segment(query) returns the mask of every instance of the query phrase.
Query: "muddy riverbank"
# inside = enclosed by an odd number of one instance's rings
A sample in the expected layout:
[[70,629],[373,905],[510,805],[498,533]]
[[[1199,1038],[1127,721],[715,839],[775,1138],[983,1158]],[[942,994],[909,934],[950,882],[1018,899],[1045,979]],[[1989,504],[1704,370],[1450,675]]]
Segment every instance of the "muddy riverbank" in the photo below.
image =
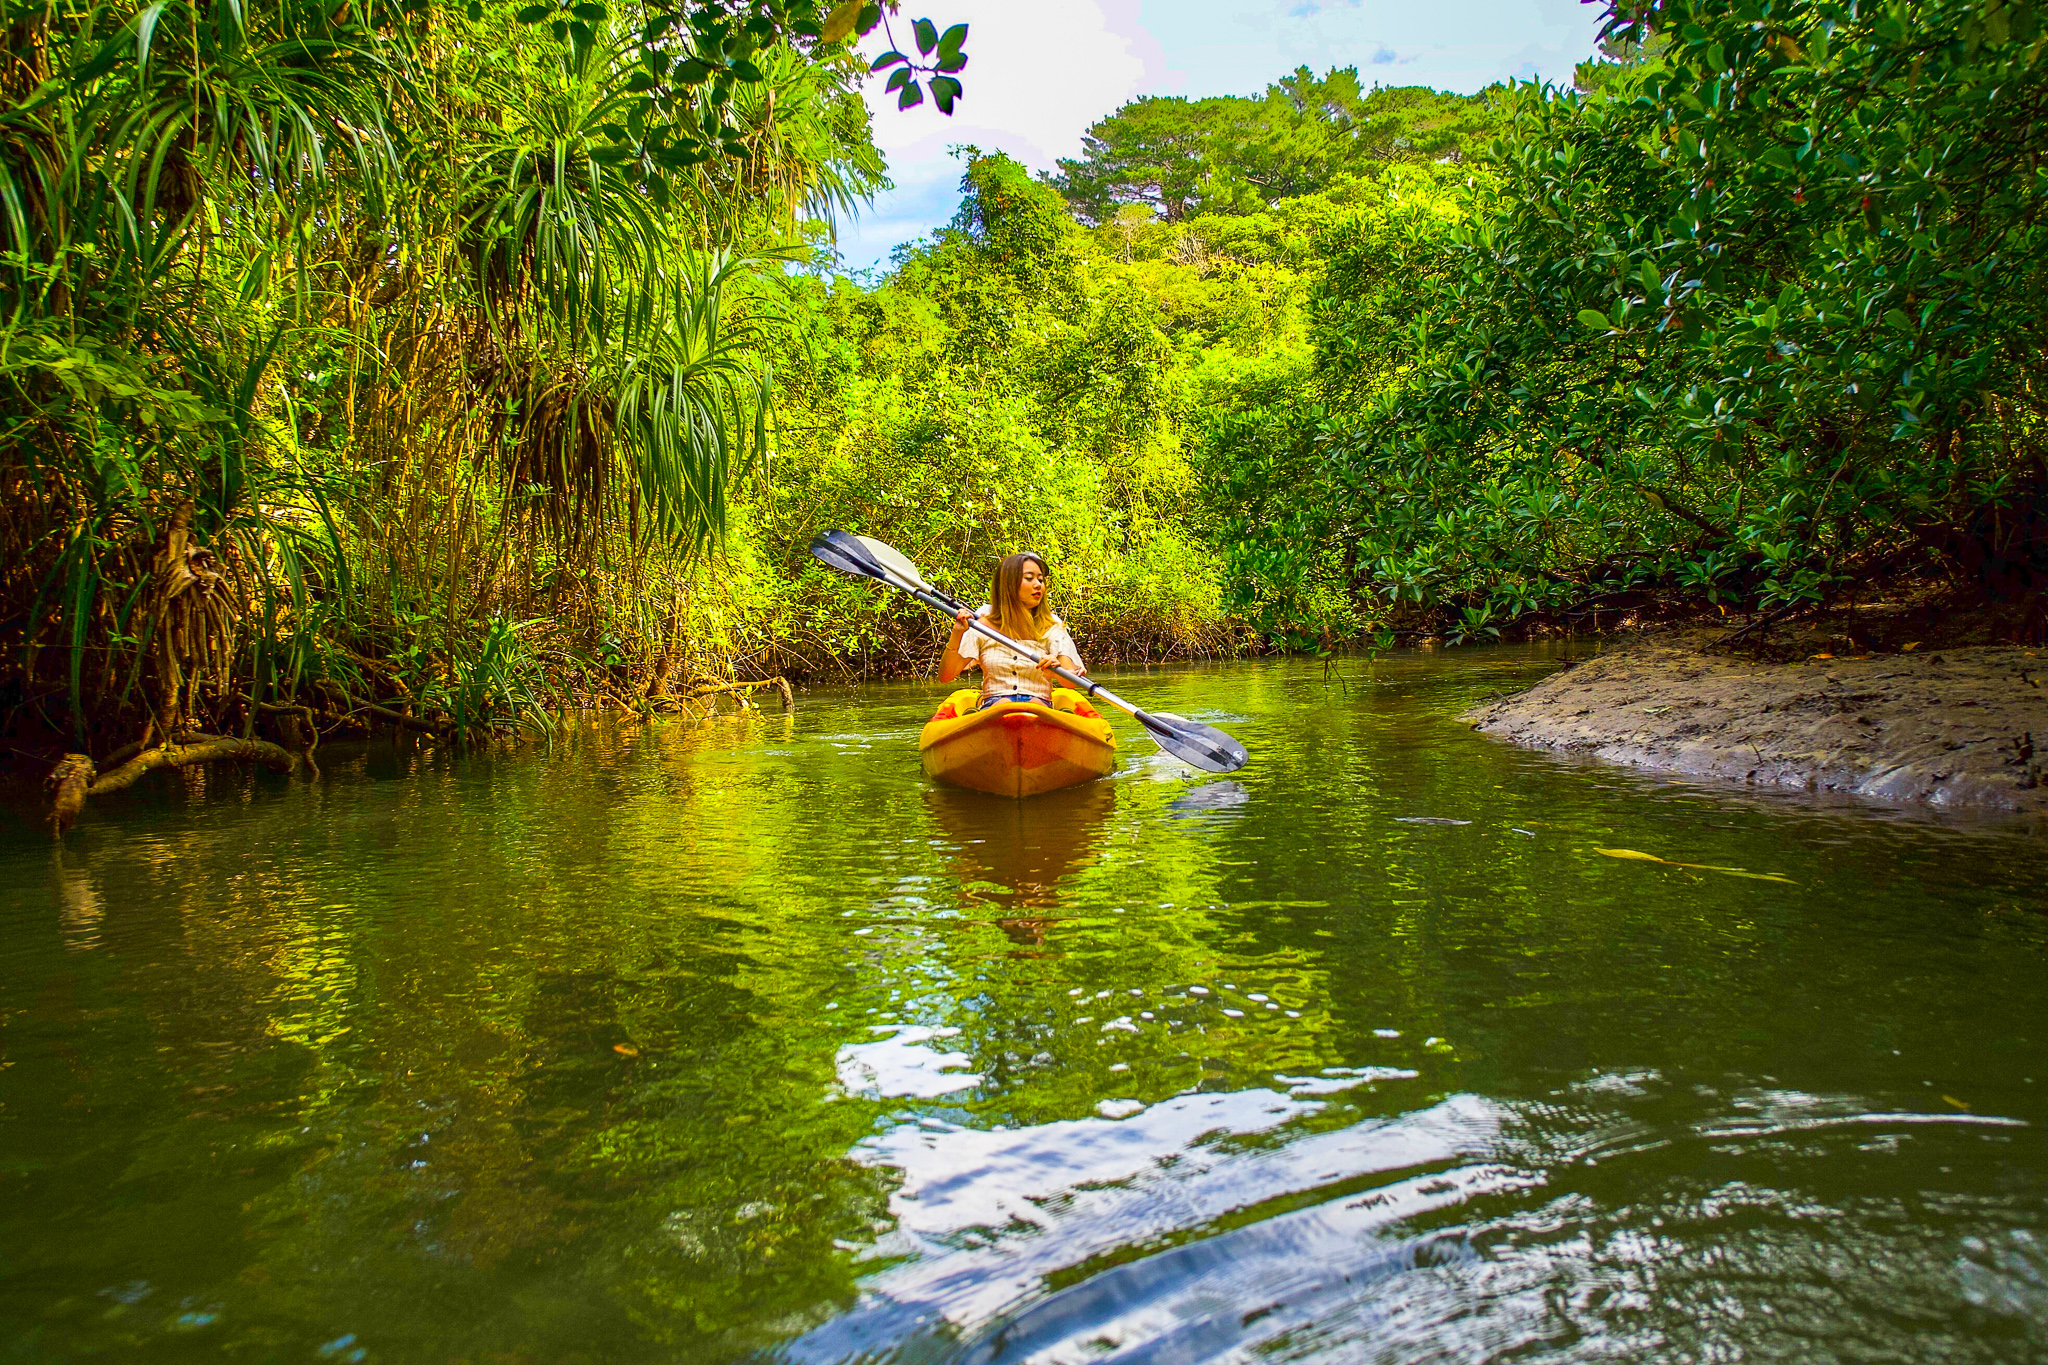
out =
[[1887,803],[2048,815],[2048,650],[1990,646],[1839,657],[1823,653],[1792,663],[1759,661],[1716,650],[1717,631],[1682,631],[1633,640],[1558,673],[1525,692],[1478,706],[1464,715],[1478,730],[1514,743],[1669,773],[1853,795]]

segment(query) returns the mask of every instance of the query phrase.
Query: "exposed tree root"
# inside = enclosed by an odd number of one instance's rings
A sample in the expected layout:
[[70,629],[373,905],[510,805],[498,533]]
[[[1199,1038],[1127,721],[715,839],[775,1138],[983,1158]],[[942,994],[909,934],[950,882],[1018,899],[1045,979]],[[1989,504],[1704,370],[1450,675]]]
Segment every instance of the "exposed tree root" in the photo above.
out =
[[407,715],[386,705],[353,699],[342,689],[330,683],[322,682],[314,685],[349,712],[367,715],[404,729],[410,729],[444,739],[451,731],[453,726],[447,721],[433,722]]
[[741,692],[770,687],[779,688],[784,712],[792,712],[794,708],[793,690],[785,678],[778,675],[770,678],[752,681],[711,684],[701,684],[690,689],[686,695],[691,698],[700,698],[717,694]]

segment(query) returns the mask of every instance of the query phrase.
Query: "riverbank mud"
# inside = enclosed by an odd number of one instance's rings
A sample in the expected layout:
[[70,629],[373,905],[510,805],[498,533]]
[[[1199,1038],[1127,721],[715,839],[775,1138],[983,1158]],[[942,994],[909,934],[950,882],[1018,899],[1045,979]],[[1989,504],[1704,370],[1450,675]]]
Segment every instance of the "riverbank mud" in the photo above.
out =
[[1464,715],[1479,731],[1523,746],[1591,757],[1652,771],[1852,795],[1883,802],[1968,810],[2048,814],[2048,651],[2008,647],[1974,647],[1847,657],[1821,655],[1793,663],[1755,661],[1715,650],[1718,631],[1695,631],[1643,637],[1568,668],[1524,692],[1476,707]]

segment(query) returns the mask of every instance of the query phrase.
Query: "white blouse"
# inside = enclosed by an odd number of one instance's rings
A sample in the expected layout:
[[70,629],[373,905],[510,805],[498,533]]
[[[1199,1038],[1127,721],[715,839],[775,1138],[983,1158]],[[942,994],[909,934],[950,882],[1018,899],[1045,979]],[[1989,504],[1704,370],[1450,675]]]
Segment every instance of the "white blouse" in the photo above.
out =
[[[983,671],[981,697],[1021,693],[1042,700],[1048,699],[1053,687],[1066,685],[1055,678],[1040,671],[1031,660],[970,628],[965,630],[958,651],[963,658],[978,663]],[[1037,646],[1044,654],[1065,657],[1080,663],[1079,649],[1060,618],[1054,617],[1046,636]],[[977,616],[993,624],[991,607],[986,604],[977,609]]]

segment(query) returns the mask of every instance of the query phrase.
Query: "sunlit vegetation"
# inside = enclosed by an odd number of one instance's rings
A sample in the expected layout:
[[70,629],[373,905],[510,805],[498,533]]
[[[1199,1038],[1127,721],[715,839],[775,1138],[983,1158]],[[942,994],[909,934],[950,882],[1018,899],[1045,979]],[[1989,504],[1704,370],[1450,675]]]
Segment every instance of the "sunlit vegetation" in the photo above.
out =
[[769,410],[762,264],[883,183],[845,43],[822,42],[812,4],[696,5],[684,16],[644,8],[253,6],[213,3],[13,10],[0,151],[4,378],[5,701],[13,731],[106,749],[217,729],[272,733],[298,719],[330,727],[376,703],[459,735],[560,702],[655,694],[731,668],[701,571],[740,485],[760,472]]
[[[221,4],[18,10],[1,95],[0,263],[6,727],[30,748],[108,750],[188,731],[268,735],[390,711],[458,735],[580,704],[647,706],[719,679],[916,671],[936,657],[934,625],[803,558],[810,533],[837,524],[888,537],[965,595],[1001,550],[1030,545],[1052,559],[1056,599],[1093,659],[1194,657],[1267,646],[1324,650],[1418,628],[1470,640],[1636,601],[1789,613],[1907,574],[2014,604],[2038,633],[2048,560],[2040,396],[2042,22],[2033,11],[1942,0],[1901,15],[1816,1],[1678,0],[1620,12],[1572,91],[1498,87],[1473,97],[1363,85],[1356,70],[1295,71],[1254,97],[1139,100],[1103,119],[1053,176],[966,148],[958,218],[868,275],[838,272],[832,228],[885,183],[847,44],[872,5],[249,7]],[[895,19],[906,35],[879,72],[908,104],[959,99],[963,33]]]
[[1513,122],[1454,193],[1359,217],[1326,241],[1314,297],[1317,370],[1282,401],[1219,429],[1213,457],[1235,510],[1224,538],[1239,598],[1273,605],[1273,628],[1300,639],[1342,636],[1358,619],[1438,622],[1457,638],[1485,638],[1531,618],[1580,623],[1603,604],[1655,601],[1791,614],[1917,575],[2004,613],[2024,637],[2040,637],[2048,578],[2048,463],[2044,463],[2042,373],[2044,67],[2039,13],[2000,5],[1935,3],[1902,10],[1818,3],[1674,2],[1618,10],[1608,28],[1609,61],[1580,68],[1585,93],[1517,89],[1497,101]]

